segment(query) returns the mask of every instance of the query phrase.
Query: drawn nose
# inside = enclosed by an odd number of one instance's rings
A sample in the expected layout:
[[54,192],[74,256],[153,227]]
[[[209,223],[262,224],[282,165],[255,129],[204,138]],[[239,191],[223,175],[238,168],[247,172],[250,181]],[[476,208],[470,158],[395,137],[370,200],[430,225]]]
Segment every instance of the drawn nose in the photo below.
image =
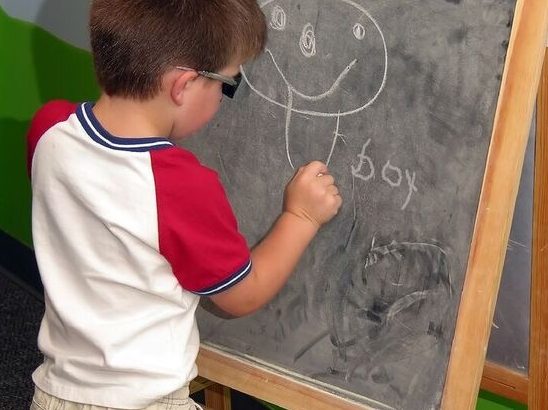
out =
[[314,28],[311,23],[307,23],[303,28],[299,43],[300,43],[300,47],[301,51],[305,57],[310,58],[316,54],[316,41],[315,37]]

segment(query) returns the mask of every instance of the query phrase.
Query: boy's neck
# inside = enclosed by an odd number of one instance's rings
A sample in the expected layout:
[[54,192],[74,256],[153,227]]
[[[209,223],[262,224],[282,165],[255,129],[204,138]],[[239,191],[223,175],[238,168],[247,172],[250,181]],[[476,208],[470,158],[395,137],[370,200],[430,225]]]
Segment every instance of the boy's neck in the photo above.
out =
[[159,99],[152,99],[144,101],[130,99],[117,97],[111,97],[103,93],[93,107],[94,114],[103,127],[110,133],[116,137],[127,138],[169,137],[172,126],[168,112]]

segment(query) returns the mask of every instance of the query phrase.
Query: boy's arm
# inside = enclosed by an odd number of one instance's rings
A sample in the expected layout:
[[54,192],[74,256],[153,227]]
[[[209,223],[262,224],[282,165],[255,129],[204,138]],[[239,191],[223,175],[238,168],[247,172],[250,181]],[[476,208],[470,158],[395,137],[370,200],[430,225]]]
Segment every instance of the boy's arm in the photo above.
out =
[[284,285],[307,247],[322,225],[331,219],[337,212],[342,202],[332,176],[328,174],[327,168],[323,163],[315,161],[299,169],[286,188],[284,199],[284,208],[282,213],[266,236],[251,252],[252,270],[242,281],[225,291],[210,297],[213,302],[224,311],[235,316],[241,316],[254,312],[273,298]]

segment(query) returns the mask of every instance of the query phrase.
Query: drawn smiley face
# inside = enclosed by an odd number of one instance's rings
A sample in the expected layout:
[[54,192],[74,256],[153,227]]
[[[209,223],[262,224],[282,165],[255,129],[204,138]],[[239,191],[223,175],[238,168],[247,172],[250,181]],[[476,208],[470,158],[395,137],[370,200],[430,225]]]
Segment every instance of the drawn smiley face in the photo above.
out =
[[383,90],[386,79],[388,58],[385,38],[377,22],[365,8],[350,0],[319,0],[313,3],[302,4],[292,0],[265,0],[260,4],[269,24],[269,39],[264,53],[251,65],[242,69],[244,79],[253,91],[269,102],[297,113],[315,116],[343,116],[363,110],[372,104]]

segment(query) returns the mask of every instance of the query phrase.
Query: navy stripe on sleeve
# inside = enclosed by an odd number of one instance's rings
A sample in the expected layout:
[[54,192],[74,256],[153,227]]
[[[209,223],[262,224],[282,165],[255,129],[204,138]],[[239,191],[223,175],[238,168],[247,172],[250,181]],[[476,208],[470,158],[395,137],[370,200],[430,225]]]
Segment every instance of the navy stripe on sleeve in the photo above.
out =
[[250,273],[252,269],[252,264],[249,260],[245,265],[232,275],[225,280],[211,287],[198,291],[191,292],[198,295],[209,296],[223,291],[228,289],[238,283],[243,279]]

